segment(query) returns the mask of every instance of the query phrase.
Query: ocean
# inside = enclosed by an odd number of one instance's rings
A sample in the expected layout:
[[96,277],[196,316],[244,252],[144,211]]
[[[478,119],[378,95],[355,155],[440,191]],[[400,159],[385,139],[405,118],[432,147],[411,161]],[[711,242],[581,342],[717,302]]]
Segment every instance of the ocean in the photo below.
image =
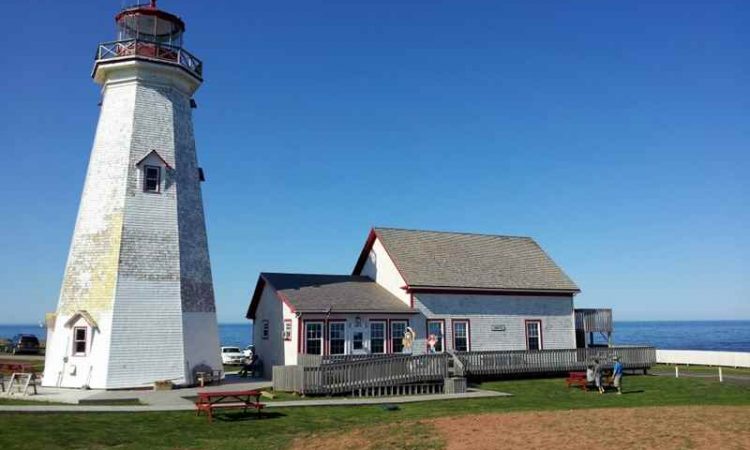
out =
[[[636,344],[652,345],[660,349],[720,350],[727,351],[750,352],[750,321],[616,321],[613,337],[615,344],[631,345]],[[219,324],[220,339],[221,345],[233,345],[243,347],[252,342],[252,323]],[[46,335],[46,329],[33,325],[0,325],[0,338],[9,338],[18,333],[34,334],[43,339]]]

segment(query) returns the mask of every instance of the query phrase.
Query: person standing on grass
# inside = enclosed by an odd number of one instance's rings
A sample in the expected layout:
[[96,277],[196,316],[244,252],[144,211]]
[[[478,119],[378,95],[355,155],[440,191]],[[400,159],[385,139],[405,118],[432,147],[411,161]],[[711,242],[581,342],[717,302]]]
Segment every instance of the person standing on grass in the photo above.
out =
[[616,387],[618,396],[622,394],[621,386],[621,382],[623,373],[623,365],[621,364],[619,356],[614,356],[614,366],[613,370],[614,386]]
[[601,382],[602,376],[602,368],[600,364],[599,359],[594,359],[594,376],[595,384],[599,393],[602,394],[604,393],[604,389]]
[[593,364],[589,363],[587,366],[586,373],[586,383],[587,389],[590,385],[595,384],[595,375],[594,368]]

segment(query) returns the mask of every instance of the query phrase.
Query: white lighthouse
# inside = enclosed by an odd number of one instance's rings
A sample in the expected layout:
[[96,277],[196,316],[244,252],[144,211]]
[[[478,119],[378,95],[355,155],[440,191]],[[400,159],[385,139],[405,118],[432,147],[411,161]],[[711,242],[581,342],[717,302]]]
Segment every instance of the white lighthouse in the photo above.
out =
[[192,121],[192,96],[202,82],[202,62],[182,48],[185,25],[180,18],[157,8],[155,2],[128,8],[116,14],[117,41],[99,44],[92,76],[102,87],[101,110],[55,318],[50,320],[43,386],[114,389],[150,386],[156,381],[169,380],[176,384],[192,384],[195,369],[221,369],[214,297],[201,193],[202,172],[197,163]]

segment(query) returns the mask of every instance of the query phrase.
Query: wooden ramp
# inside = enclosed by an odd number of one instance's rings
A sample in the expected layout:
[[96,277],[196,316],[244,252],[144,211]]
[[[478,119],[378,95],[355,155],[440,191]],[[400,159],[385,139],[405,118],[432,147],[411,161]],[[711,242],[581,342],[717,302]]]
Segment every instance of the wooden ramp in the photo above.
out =
[[597,348],[530,351],[501,351],[453,352],[418,355],[373,355],[339,356],[299,355],[300,366],[273,366],[273,384],[275,390],[316,395],[329,395],[348,394],[373,396],[388,395],[404,395],[443,392],[446,380],[465,377],[508,376],[559,373],[584,370],[596,358],[605,367],[611,366],[614,357],[619,356],[626,370],[646,370],[655,364],[655,348],[638,346]]

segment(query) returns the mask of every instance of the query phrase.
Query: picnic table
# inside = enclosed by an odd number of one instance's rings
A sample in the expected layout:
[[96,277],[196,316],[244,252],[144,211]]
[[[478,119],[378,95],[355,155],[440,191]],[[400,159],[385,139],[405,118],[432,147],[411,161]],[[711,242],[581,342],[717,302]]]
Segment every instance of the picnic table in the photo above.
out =
[[266,406],[260,402],[261,392],[258,390],[245,390],[241,391],[210,391],[198,392],[198,398],[196,402],[197,415],[200,415],[202,411],[206,412],[211,423],[214,409],[223,409],[227,408],[242,409],[245,413],[250,408],[256,409],[260,418],[261,411]]
[[[571,386],[579,386],[582,390],[587,391],[589,386],[586,372],[569,372],[568,376],[565,380],[568,388]],[[612,371],[604,368],[601,372],[601,383],[602,387],[609,387],[613,386],[613,380]]]
[[29,363],[8,361],[0,361],[0,374],[25,373],[34,373],[33,365]]
[[[0,361],[0,392],[10,391],[14,387],[20,385],[20,386],[25,394],[30,385],[33,389],[35,394],[37,393],[36,386],[36,375],[32,364],[28,363],[8,361]],[[6,389],[5,378],[6,374],[10,376],[9,384]]]
[[587,390],[587,377],[586,372],[570,372],[568,377],[565,380],[568,388],[573,385],[580,386],[583,390]]

